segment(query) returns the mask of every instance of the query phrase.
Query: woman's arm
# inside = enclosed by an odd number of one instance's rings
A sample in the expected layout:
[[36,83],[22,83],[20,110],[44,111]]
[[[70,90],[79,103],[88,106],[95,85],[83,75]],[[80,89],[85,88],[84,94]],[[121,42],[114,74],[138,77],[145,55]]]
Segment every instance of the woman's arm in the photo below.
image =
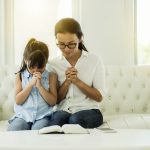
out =
[[96,89],[92,87],[91,87],[79,79],[77,79],[75,83],[74,81],[74,84],[88,97],[96,101],[100,102],[102,100],[102,96],[100,92]]
[[49,77],[49,84],[50,88],[48,92],[40,83],[40,79],[39,78],[36,85],[41,95],[47,103],[51,105],[52,106],[56,104],[57,100],[57,75],[55,73],[51,73]]
[[67,78],[59,88],[58,91],[58,103],[65,98],[68,91],[69,87],[71,83]]
[[32,89],[33,85],[30,81],[24,89],[22,89],[22,82],[20,78],[20,74],[19,72],[16,76],[15,83],[15,98],[16,104],[20,105],[24,103],[29,95]]
[[65,80],[62,85],[61,84],[58,90],[58,103],[63,100],[66,96],[68,92],[69,87],[71,83],[70,76],[70,68],[68,68],[65,72],[66,79]]
[[72,67],[71,69],[70,67],[70,78],[71,82],[75,85],[88,97],[89,97],[94,100],[100,102],[102,100],[102,96],[100,92],[95,88],[88,85],[78,78],[77,73],[79,72],[75,69],[77,68]]

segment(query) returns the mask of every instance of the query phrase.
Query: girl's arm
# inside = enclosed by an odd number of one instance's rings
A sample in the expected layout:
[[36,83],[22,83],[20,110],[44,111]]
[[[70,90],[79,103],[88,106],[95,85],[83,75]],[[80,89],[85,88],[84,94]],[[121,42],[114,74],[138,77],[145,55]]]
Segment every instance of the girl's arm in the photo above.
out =
[[26,87],[24,88],[26,89],[22,89],[22,82],[20,78],[20,74],[19,72],[16,76],[15,83],[15,98],[16,104],[20,105],[24,103],[29,95],[31,91],[33,86],[32,83],[28,83]]
[[[49,77],[49,86],[50,88],[48,92],[40,83],[37,87],[38,88],[41,95],[48,104],[52,106],[56,104],[57,100],[57,75],[55,73],[51,73]],[[36,81],[39,82],[40,82],[40,80]]]

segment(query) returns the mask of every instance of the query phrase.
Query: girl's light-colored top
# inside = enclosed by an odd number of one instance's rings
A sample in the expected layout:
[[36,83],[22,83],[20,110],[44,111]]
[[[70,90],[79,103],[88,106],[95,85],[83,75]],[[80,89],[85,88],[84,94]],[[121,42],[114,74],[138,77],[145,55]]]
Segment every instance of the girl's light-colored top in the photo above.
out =
[[[81,56],[78,60],[75,66],[78,72],[78,78],[84,82],[88,85],[97,89],[102,95],[103,97],[105,94],[105,71],[102,62],[99,57],[93,54],[88,52],[82,51],[82,55]],[[69,87],[68,92],[65,99],[60,102],[58,106],[57,104],[57,110],[63,110],[73,113],[83,110],[94,109],[99,109],[99,102],[95,102],[97,101],[91,99],[84,94],[78,87],[72,84]],[[51,67],[56,74],[57,72],[59,84],[62,85],[66,78],[65,73],[68,67],[71,67],[70,63],[66,60],[64,56],[58,56],[57,58],[53,59],[47,67],[47,68],[50,72]]]
[[[15,114],[11,120],[15,118],[16,117],[24,119],[27,122],[33,122],[40,119],[44,118],[45,116],[49,116],[52,112],[52,107],[47,103],[45,101],[40,94],[37,88],[35,87],[33,87],[31,91],[31,92],[26,100],[23,104],[19,105],[15,104],[14,107]],[[22,81],[22,89],[24,89],[28,83],[32,78],[32,75],[26,70],[21,73]],[[49,73],[46,69],[42,74],[42,78],[41,83],[46,90],[49,90]]]

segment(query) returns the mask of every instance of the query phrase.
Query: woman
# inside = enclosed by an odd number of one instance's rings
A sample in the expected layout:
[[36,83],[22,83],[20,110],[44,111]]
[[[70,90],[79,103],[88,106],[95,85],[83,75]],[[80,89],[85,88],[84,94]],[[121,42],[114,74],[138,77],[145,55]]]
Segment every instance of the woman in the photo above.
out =
[[57,74],[59,83],[58,98],[58,102],[57,111],[53,114],[53,118],[51,121],[50,125],[59,124],[57,125],[62,125],[66,123],[73,124],[79,124],[85,128],[93,128],[97,127],[103,123],[103,117],[99,109],[99,102],[101,102],[103,97],[104,85],[104,68],[101,61],[99,57],[93,54],[89,53],[84,45],[82,40],[83,38],[83,34],[79,23],[75,20],[71,18],[64,18],[57,22],[55,26],[56,43],[62,54],[62,55],[52,60],[50,65]]

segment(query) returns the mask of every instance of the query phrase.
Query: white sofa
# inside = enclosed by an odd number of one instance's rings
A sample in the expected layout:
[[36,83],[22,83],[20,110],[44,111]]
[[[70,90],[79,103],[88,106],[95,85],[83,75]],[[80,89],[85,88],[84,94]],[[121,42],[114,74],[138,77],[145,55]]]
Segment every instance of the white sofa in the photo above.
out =
[[[134,128],[139,129],[143,128],[146,129],[150,129],[150,66],[136,66],[132,67],[126,66],[106,66],[106,80],[107,94],[104,100],[100,104],[100,108],[104,116],[104,124],[100,127],[123,128]],[[8,120],[13,114],[14,92],[14,82],[15,72],[17,71],[16,67],[3,65],[4,66],[0,66],[0,131],[6,131],[8,124]]]

